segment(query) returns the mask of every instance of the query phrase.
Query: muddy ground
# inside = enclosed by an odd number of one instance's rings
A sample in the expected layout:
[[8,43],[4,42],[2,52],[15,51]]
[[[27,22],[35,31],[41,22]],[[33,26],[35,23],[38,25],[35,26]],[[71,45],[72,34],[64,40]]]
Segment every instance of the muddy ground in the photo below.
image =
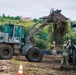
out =
[[0,58],[0,75],[17,75],[20,63],[22,63],[23,67],[23,75],[76,75],[76,71],[75,67],[74,69],[75,65],[70,65],[69,68],[64,68],[62,71],[60,68],[60,64],[61,56],[56,56],[54,60],[53,61],[52,56],[48,55],[44,56],[42,61],[40,62],[28,62],[26,58],[22,56],[21,55],[20,60],[16,60],[16,58],[14,57],[10,60],[1,60]]

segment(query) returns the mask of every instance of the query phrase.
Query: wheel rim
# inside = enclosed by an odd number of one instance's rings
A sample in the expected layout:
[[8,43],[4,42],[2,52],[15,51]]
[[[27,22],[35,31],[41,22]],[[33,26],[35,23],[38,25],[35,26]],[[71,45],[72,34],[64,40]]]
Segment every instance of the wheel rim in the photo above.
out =
[[9,53],[9,50],[7,49],[6,48],[3,52],[3,53],[6,57]]
[[36,52],[32,54],[32,55],[34,59],[38,58],[39,54]]

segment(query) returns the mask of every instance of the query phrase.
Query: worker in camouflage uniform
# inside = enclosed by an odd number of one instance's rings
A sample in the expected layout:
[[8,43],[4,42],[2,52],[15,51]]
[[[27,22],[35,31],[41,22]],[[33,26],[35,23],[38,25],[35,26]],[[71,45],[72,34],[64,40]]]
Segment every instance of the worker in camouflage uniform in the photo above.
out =
[[56,50],[55,41],[53,41],[52,46],[51,44],[53,56],[51,57],[54,59],[56,55]]
[[63,44],[63,52],[61,61],[61,65],[60,68],[62,69],[64,66],[64,64],[66,68],[67,67],[69,66],[69,60],[68,62],[69,58],[69,41],[67,44]]

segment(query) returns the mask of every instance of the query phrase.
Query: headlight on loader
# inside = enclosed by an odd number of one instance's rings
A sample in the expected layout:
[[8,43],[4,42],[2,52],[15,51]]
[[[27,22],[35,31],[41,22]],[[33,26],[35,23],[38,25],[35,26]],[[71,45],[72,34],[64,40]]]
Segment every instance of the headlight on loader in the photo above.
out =
[[7,39],[5,40],[8,40],[8,36],[4,37]]
[[8,42],[9,37],[7,33],[5,36],[5,42]]

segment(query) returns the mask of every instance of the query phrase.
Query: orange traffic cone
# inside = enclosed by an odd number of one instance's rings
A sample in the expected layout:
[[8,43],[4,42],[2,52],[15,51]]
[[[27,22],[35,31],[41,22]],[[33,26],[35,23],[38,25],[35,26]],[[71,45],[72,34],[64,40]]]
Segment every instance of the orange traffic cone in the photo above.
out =
[[16,75],[23,75],[23,67],[21,63],[19,67],[18,74]]

